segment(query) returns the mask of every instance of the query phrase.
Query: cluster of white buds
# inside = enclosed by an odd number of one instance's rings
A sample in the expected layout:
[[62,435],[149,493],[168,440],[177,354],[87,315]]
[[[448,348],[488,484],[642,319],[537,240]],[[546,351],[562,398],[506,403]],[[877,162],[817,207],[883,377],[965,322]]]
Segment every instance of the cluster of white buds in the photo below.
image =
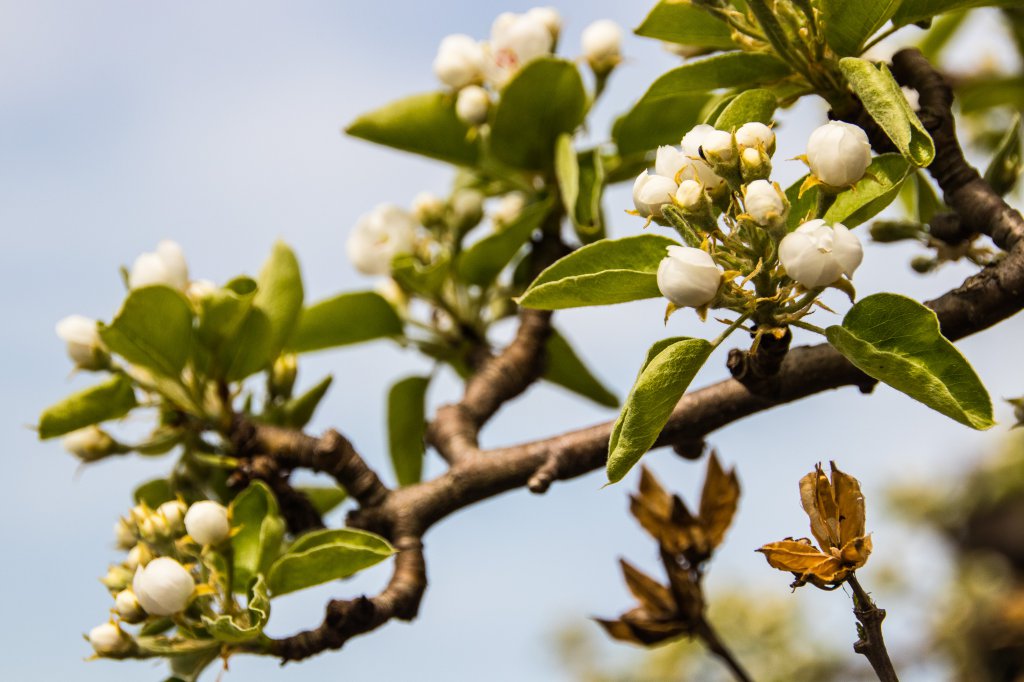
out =
[[170,240],[165,240],[158,243],[156,251],[144,253],[137,257],[129,271],[128,280],[129,288],[134,289],[155,285],[164,285],[184,292],[189,287],[189,276],[187,263],[180,245]]
[[99,334],[97,321],[80,315],[71,315],[60,320],[56,326],[56,334],[66,345],[67,354],[78,369],[91,370],[105,369],[109,363],[109,354],[103,344]]
[[399,207],[391,204],[381,204],[359,218],[347,240],[347,253],[350,260],[358,271],[367,275],[388,275],[391,271],[392,261],[398,256],[411,254],[415,247],[419,225],[410,213]]

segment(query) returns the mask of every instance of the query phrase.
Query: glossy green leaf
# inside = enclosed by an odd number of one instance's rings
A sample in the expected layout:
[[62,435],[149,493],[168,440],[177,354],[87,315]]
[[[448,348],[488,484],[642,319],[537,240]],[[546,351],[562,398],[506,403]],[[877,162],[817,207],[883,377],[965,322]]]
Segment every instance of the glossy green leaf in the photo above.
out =
[[359,117],[345,129],[348,134],[365,140],[462,166],[475,166],[479,159],[479,143],[470,139],[470,128],[455,115],[454,95],[436,92],[415,95],[399,100]]
[[901,0],[822,0],[821,7],[825,30],[826,41],[839,56],[854,56],[859,55],[865,42],[887,22],[899,8]]
[[824,217],[829,223],[839,222],[850,228],[865,222],[879,213],[896,199],[911,167],[901,154],[891,153],[878,156],[873,159],[864,176],[854,187],[839,194],[833,204],[826,212]]
[[286,554],[282,555],[269,569],[268,582],[272,595],[278,596],[349,576],[384,560],[394,554],[394,550],[386,541],[370,533],[348,529],[317,531],[304,535],[295,542]]
[[584,245],[606,237],[605,221],[602,201],[606,178],[603,159],[597,148],[579,152],[577,159],[579,170],[579,192],[574,211],[571,212],[570,218],[577,236]]
[[257,575],[266,573],[270,566],[280,555],[285,526],[273,493],[263,481],[253,481],[231,501],[229,509],[233,534],[231,538],[234,570],[232,588],[236,592],[245,592],[252,581]]
[[258,286],[253,304],[265,313],[269,322],[271,357],[276,357],[295,328],[301,314],[304,294],[300,266],[292,249],[279,240],[274,246],[271,255],[263,267],[257,279]]
[[997,146],[996,150],[984,174],[984,178],[998,195],[1004,195],[1013,189],[1019,178],[1022,167],[1022,138],[1021,113],[1017,112],[1008,130]]
[[688,62],[665,73],[650,86],[643,98],[647,102],[659,102],[687,92],[704,92],[717,89],[746,87],[756,84],[770,83],[791,74],[791,68],[772,54],[738,51],[734,51]]
[[161,504],[175,499],[176,495],[169,480],[165,478],[157,478],[148,481],[136,487],[133,493],[133,498],[136,504],[145,504],[152,509],[157,509]]
[[344,488],[337,486],[296,486],[296,489],[308,498],[316,511],[322,516],[330,512],[347,499],[347,493]]
[[651,101],[641,98],[631,109],[616,120],[612,129],[612,138],[616,145],[619,155],[624,158],[639,153],[651,151],[661,145],[678,144],[684,134],[699,122],[702,110],[711,97],[708,93],[685,92],[669,98],[663,98],[657,101]]
[[923,167],[930,164],[935,154],[934,143],[907,101],[900,88],[885,64],[876,65],[865,59],[849,57],[840,60],[840,67],[854,92],[860,99],[867,111],[903,155],[916,165]]
[[269,619],[270,613],[270,602],[267,585],[263,576],[259,575],[249,591],[248,602],[245,612],[235,616],[223,615],[213,618],[203,615],[202,620],[209,634],[219,641],[229,643],[238,643],[254,639],[261,635]]
[[543,378],[548,381],[586,398],[604,407],[616,408],[619,404],[617,396],[608,389],[594,375],[564,337],[557,330],[553,330],[545,346],[546,362]]
[[425,451],[424,437],[426,428],[425,401],[426,392],[430,381],[429,377],[412,376],[399,381],[390,388],[387,401],[388,439],[391,462],[400,487],[420,482]]
[[969,363],[954,345],[942,336],[935,313],[912,299],[895,294],[883,293],[867,297],[855,304],[846,315],[841,326],[835,325],[826,329],[829,342],[858,368],[870,376],[891,386],[954,420],[976,429],[987,429],[993,425],[992,405],[987,391]]
[[637,35],[689,46],[728,49],[735,48],[736,44],[732,40],[730,27],[724,22],[701,8],[675,0],[660,0],[643,21],[634,31]]
[[714,123],[715,128],[722,130],[731,131],[748,122],[760,122],[766,124],[771,123],[778,105],[778,101],[774,94],[768,90],[762,89],[754,89],[743,92],[731,100],[718,116]]
[[943,13],[979,7],[1010,7],[1019,6],[1020,0],[903,0],[892,18],[893,24],[899,26],[929,20]]
[[130,363],[153,371],[167,377],[178,377],[189,358],[194,335],[192,307],[182,293],[168,287],[159,285],[146,287],[130,291],[120,311],[109,326],[100,325],[99,331],[105,345]]
[[572,62],[552,57],[536,59],[526,64],[503,89],[494,112],[489,141],[490,151],[497,159],[513,167],[540,170],[553,167],[554,144],[559,135],[572,132],[582,123],[587,105],[587,98],[578,68]]
[[256,280],[246,277],[240,277],[202,298],[199,305],[199,317],[197,329],[197,336],[200,343],[213,353],[217,353],[224,344],[235,336],[253,303],[257,286]]
[[507,225],[473,244],[458,256],[456,268],[459,275],[464,281],[482,286],[492,283],[502,271],[529,240],[532,234],[540,227],[552,208],[553,200],[549,198],[525,207],[517,218]]
[[649,233],[615,240],[606,239],[585,246],[567,255],[543,271],[518,300],[522,307],[541,309],[557,309],[597,305],[606,305],[662,296],[656,282],[657,267],[667,254],[665,248],[679,243],[660,235]]
[[401,335],[403,328],[402,322],[389,302],[376,292],[356,292],[343,294],[316,303],[304,309],[295,332],[289,341],[290,349],[296,352],[307,352],[358,343],[380,338]]
[[283,407],[282,416],[283,425],[293,428],[303,428],[312,418],[313,414],[333,382],[333,375],[328,375],[323,379],[305,392],[288,401]]
[[702,339],[678,337],[661,341],[652,346],[615,424],[610,437],[607,470],[608,482],[613,483],[619,481],[655,443],[677,403],[714,348],[710,343]]
[[787,231],[792,231],[802,223],[815,218],[816,214],[819,191],[819,187],[813,187],[805,191],[801,197],[800,190],[808,175],[804,175],[788,187],[785,192],[790,205],[790,210],[787,222]]
[[115,375],[100,384],[73,394],[46,409],[41,415],[38,429],[40,438],[45,439],[63,435],[75,430],[105,421],[122,417],[137,405],[131,381],[123,375]]
[[220,365],[224,378],[230,381],[238,381],[268,367],[275,355],[273,323],[263,309],[254,305],[249,308],[234,334],[222,347],[219,354]]

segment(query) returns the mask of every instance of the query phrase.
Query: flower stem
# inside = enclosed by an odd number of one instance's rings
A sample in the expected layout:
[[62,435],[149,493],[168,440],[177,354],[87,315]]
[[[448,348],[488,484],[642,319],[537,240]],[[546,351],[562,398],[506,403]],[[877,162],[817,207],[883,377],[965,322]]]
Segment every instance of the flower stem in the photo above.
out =
[[825,336],[827,331],[823,328],[801,320],[795,320],[789,322],[790,325],[820,334],[820,335]]
[[859,638],[854,644],[854,651],[865,656],[868,660],[880,682],[899,682],[897,675],[891,661],[882,635],[881,624],[886,614],[884,610],[877,607],[860,584],[855,575],[851,573],[847,580],[854,593],[854,614],[859,624],[858,629]]
[[717,337],[711,342],[713,349],[716,348],[724,342],[729,335],[743,324],[750,316],[749,313],[741,316],[733,322]]
[[729,649],[723,643],[705,618],[702,615],[696,626],[695,635],[701,639],[712,653],[716,655],[729,668],[736,680],[740,682],[752,682],[752,679]]

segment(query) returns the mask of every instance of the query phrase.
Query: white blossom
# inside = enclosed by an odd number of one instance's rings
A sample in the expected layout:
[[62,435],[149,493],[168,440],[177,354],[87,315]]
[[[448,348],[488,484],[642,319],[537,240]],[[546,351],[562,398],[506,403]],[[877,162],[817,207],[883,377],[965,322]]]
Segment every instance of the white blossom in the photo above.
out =
[[645,170],[636,178],[633,188],[633,199],[636,210],[644,217],[661,217],[662,206],[670,203],[677,189],[677,185],[673,180],[658,174],[650,174]]
[[655,173],[673,180],[680,175],[680,172],[687,168],[691,167],[693,163],[686,153],[672,146],[659,146],[656,153],[655,166]]
[[532,21],[538,22],[547,28],[553,39],[557,39],[562,27],[562,19],[560,13],[553,7],[548,6],[546,7],[536,7],[529,10],[524,15]]
[[662,295],[678,307],[700,307],[713,300],[717,293],[722,279],[722,272],[709,254],[701,249],[681,246],[667,246],[668,256],[661,261],[657,273],[657,283]]
[[56,326],[56,332],[58,336],[66,345],[67,354],[77,367],[83,369],[99,369],[106,363],[106,353],[100,337],[96,320],[79,315],[71,315],[60,320]]
[[104,431],[96,425],[91,425],[71,432],[63,437],[62,444],[66,450],[84,462],[93,462],[112,454],[117,443]]
[[421,224],[428,225],[444,218],[445,202],[438,196],[430,192],[422,191],[415,196],[411,205],[413,218]]
[[114,525],[115,544],[120,549],[128,550],[135,546],[136,540],[134,525],[124,518],[120,518]]
[[691,129],[681,140],[682,153],[691,161],[689,167],[684,169],[681,177],[688,177],[692,179],[698,179],[709,191],[714,192],[725,184],[725,180],[713,171],[710,165],[703,160],[700,155],[700,149],[711,134],[718,132],[713,126],[706,124],[699,124]]
[[823,220],[817,219],[803,223],[793,232],[785,236],[779,246],[779,258],[788,276],[808,288],[822,287],[835,282],[843,274],[850,278],[863,260],[863,251],[859,239],[843,225],[839,223],[830,226]]
[[749,122],[739,127],[735,133],[735,138],[737,146],[741,152],[749,148],[758,149],[762,150],[771,155],[775,149],[775,135],[772,129],[768,126],[759,122]]
[[811,172],[818,180],[832,187],[848,187],[860,180],[871,161],[871,148],[866,133],[858,126],[843,122],[833,121],[812,131],[808,142],[806,156]]
[[716,132],[715,128],[708,124],[700,124],[695,126],[685,134],[681,141],[681,146],[684,153],[691,158],[699,158],[699,151],[705,140],[710,134]]
[[95,627],[89,632],[88,639],[96,654],[100,656],[116,656],[125,654],[131,651],[133,645],[130,637],[115,624],[108,622]]
[[215,501],[205,500],[192,504],[185,515],[184,520],[186,531],[198,543],[204,545],[217,545],[227,539],[230,533],[230,525],[227,508]]
[[736,150],[733,143],[733,137],[729,132],[718,130],[712,130],[705,135],[702,141],[701,146],[707,159],[715,162],[724,163],[728,163],[732,161],[736,158]]
[[195,586],[191,575],[181,564],[169,557],[161,557],[152,560],[143,568],[138,569],[133,580],[132,588],[142,608],[149,614],[159,616],[169,616],[184,610],[188,603]]
[[189,282],[187,264],[182,249],[175,241],[164,240],[158,243],[156,251],[144,253],[137,257],[130,271],[128,279],[130,289],[135,289],[155,285],[163,285],[183,291],[187,289]]
[[184,529],[184,518],[186,511],[186,505],[179,500],[173,500],[162,503],[155,512],[165,520],[170,531],[179,532]]
[[618,63],[621,59],[622,29],[616,22],[608,19],[602,19],[592,23],[585,28],[581,35],[581,43],[584,59],[597,71],[605,71]]
[[554,43],[554,38],[545,21],[536,15],[520,14],[505,12],[498,16],[492,25],[489,47],[490,53],[485,68],[488,79],[497,86],[502,86],[524,65],[528,62],[551,53]]
[[744,191],[744,201],[745,213],[750,216],[760,225],[769,226],[778,224],[785,216],[788,211],[788,207],[785,195],[778,185],[760,178],[746,185]]
[[389,204],[381,204],[359,218],[347,241],[347,256],[359,272],[369,275],[382,275],[390,273],[392,260],[397,256],[411,253],[414,246],[417,226],[411,215],[399,207]]
[[695,211],[700,208],[705,200],[704,189],[703,185],[697,180],[688,179],[681,181],[675,194],[675,200],[684,210]]
[[130,588],[119,591],[115,597],[115,605],[114,609],[118,616],[124,621],[130,623],[136,623],[144,620],[146,615],[137,598],[132,590]]
[[454,89],[459,89],[478,81],[482,78],[485,60],[485,52],[482,45],[468,35],[460,34],[455,34],[444,37],[441,42],[433,64],[434,73],[442,83]]
[[457,96],[455,108],[457,117],[466,124],[473,126],[479,125],[487,121],[490,104],[490,97],[485,89],[476,85],[470,85],[461,89]]

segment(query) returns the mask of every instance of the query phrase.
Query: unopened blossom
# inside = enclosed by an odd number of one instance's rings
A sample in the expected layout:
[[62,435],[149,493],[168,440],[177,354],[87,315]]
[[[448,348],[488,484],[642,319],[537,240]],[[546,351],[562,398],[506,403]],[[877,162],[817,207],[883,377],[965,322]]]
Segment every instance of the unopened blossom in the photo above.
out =
[[658,147],[655,160],[655,170],[656,174],[673,180],[681,175],[682,172],[694,164],[684,151],[671,146],[666,145]]
[[175,241],[164,240],[158,243],[156,251],[144,253],[137,257],[133,264],[128,277],[129,288],[134,289],[155,285],[163,285],[183,291],[187,289],[189,282],[187,264],[182,249]]
[[553,40],[557,40],[559,34],[562,26],[562,18],[559,12],[553,7],[548,6],[544,7],[536,7],[529,10],[524,15],[532,21],[538,22],[546,27],[552,36]]
[[114,525],[115,545],[120,549],[128,550],[135,546],[136,542],[136,538],[134,525],[124,518],[120,518]]
[[476,85],[470,85],[461,89],[457,95],[455,109],[457,117],[466,124],[472,126],[477,126],[487,121],[490,104],[490,97],[485,89]]
[[645,170],[636,178],[633,188],[633,200],[637,212],[644,217],[661,217],[663,205],[671,203],[677,189],[677,185],[673,180],[658,174],[650,174]]
[[461,34],[454,34],[445,37],[441,42],[433,64],[434,73],[442,83],[454,89],[459,89],[482,79],[485,60],[485,52],[483,46],[477,41],[467,35]]
[[703,160],[700,154],[701,148],[712,134],[718,132],[713,126],[706,124],[699,124],[686,133],[681,141],[682,153],[691,161],[690,165],[683,170],[682,176],[700,180],[708,190],[713,192],[724,185],[725,180],[713,171],[710,165]]
[[865,132],[858,126],[838,121],[833,121],[813,131],[808,141],[806,157],[812,174],[823,183],[832,187],[843,188],[851,186],[862,178],[871,160],[871,147]]
[[169,616],[184,610],[190,599],[195,587],[194,581],[189,573],[180,563],[169,557],[162,557],[151,560],[144,568],[138,568],[133,581],[132,588],[142,608],[149,614],[159,616]]
[[615,21],[604,19],[593,22],[584,29],[581,36],[581,44],[584,58],[598,74],[605,73],[621,61],[622,29]]
[[785,236],[779,246],[779,258],[788,276],[808,288],[822,287],[833,283],[844,274],[850,278],[863,259],[863,251],[859,239],[843,225],[838,223],[831,226],[823,220],[817,219],[802,224],[793,232]]
[[746,182],[751,182],[755,180],[766,179],[770,176],[772,168],[771,159],[767,152],[759,148],[751,147],[747,147],[740,152],[740,171],[742,180]]
[[524,65],[528,62],[551,53],[554,43],[554,38],[545,20],[537,15],[521,14],[506,12],[498,16],[492,25],[491,37],[489,45],[490,53],[485,66],[488,79],[497,86],[502,86]]
[[181,500],[173,500],[162,503],[155,512],[165,520],[170,531],[177,533],[184,529],[184,518],[186,511],[186,506]]
[[668,256],[661,261],[657,273],[657,283],[662,295],[678,307],[700,307],[712,301],[716,295],[722,280],[722,272],[709,254],[701,249],[681,246],[667,246]]
[[214,501],[204,500],[190,506],[184,518],[185,528],[189,535],[198,543],[204,545],[217,545],[227,539],[230,534],[230,525],[227,509],[222,505]]
[[59,338],[65,342],[68,355],[77,368],[91,370],[100,369],[107,365],[108,356],[100,337],[96,320],[79,315],[71,315],[60,320],[56,326],[56,332]]
[[714,127],[708,124],[698,124],[685,134],[681,141],[681,146],[684,153],[692,158],[699,158],[700,154],[700,148],[708,136],[716,131]]
[[75,430],[63,437],[62,444],[65,449],[83,462],[93,462],[104,458],[114,453],[117,448],[117,444],[110,435],[96,425],[91,425],[81,429]]
[[392,260],[399,255],[411,254],[414,246],[417,226],[411,215],[399,207],[389,204],[382,204],[360,217],[349,236],[347,243],[348,257],[359,272],[369,275],[382,275],[390,273]]
[[[153,558],[153,552],[143,543],[138,543],[129,550],[124,561],[124,565],[131,570],[147,565]],[[149,537],[154,537],[155,535],[152,531],[148,532],[140,532],[140,536],[144,538]]]
[[735,139],[737,146],[741,152],[749,148],[760,149],[766,152],[770,155],[774,153],[776,140],[773,130],[768,126],[759,122],[749,122],[739,127],[735,133]]
[[681,181],[674,196],[677,204],[685,210],[691,212],[696,211],[702,207],[705,201],[704,186],[697,180],[688,179]]
[[767,180],[761,179],[747,184],[744,189],[744,201],[745,213],[751,217],[762,226],[775,226],[785,219],[789,207],[784,193],[778,185]]
[[428,226],[443,219],[445,208],[445,201],[431,192],[424,191],[419,193],[414,197],[411,205],[413,218],[421,224]]
[[145,619],[146,615],[133,591],[130,588],[119,591],[115,597],[115,605],[114,610],[122,621],[129,623],[135,623],[140,622]]
[[129,653],[133,647],[133,643],[129,635],[121,630],[118,625],[108,622],[95,627],[89,632],[88,639],[95,652],[98,656],[115,657]]
[[719,163],[728,164],[736,159],[736,150],[733,143],[733,138],[731,134],[725,131],[718,130],[714,130],[707,133],[704,137],[701,143],[701,148],[707,160],[713,163]]

